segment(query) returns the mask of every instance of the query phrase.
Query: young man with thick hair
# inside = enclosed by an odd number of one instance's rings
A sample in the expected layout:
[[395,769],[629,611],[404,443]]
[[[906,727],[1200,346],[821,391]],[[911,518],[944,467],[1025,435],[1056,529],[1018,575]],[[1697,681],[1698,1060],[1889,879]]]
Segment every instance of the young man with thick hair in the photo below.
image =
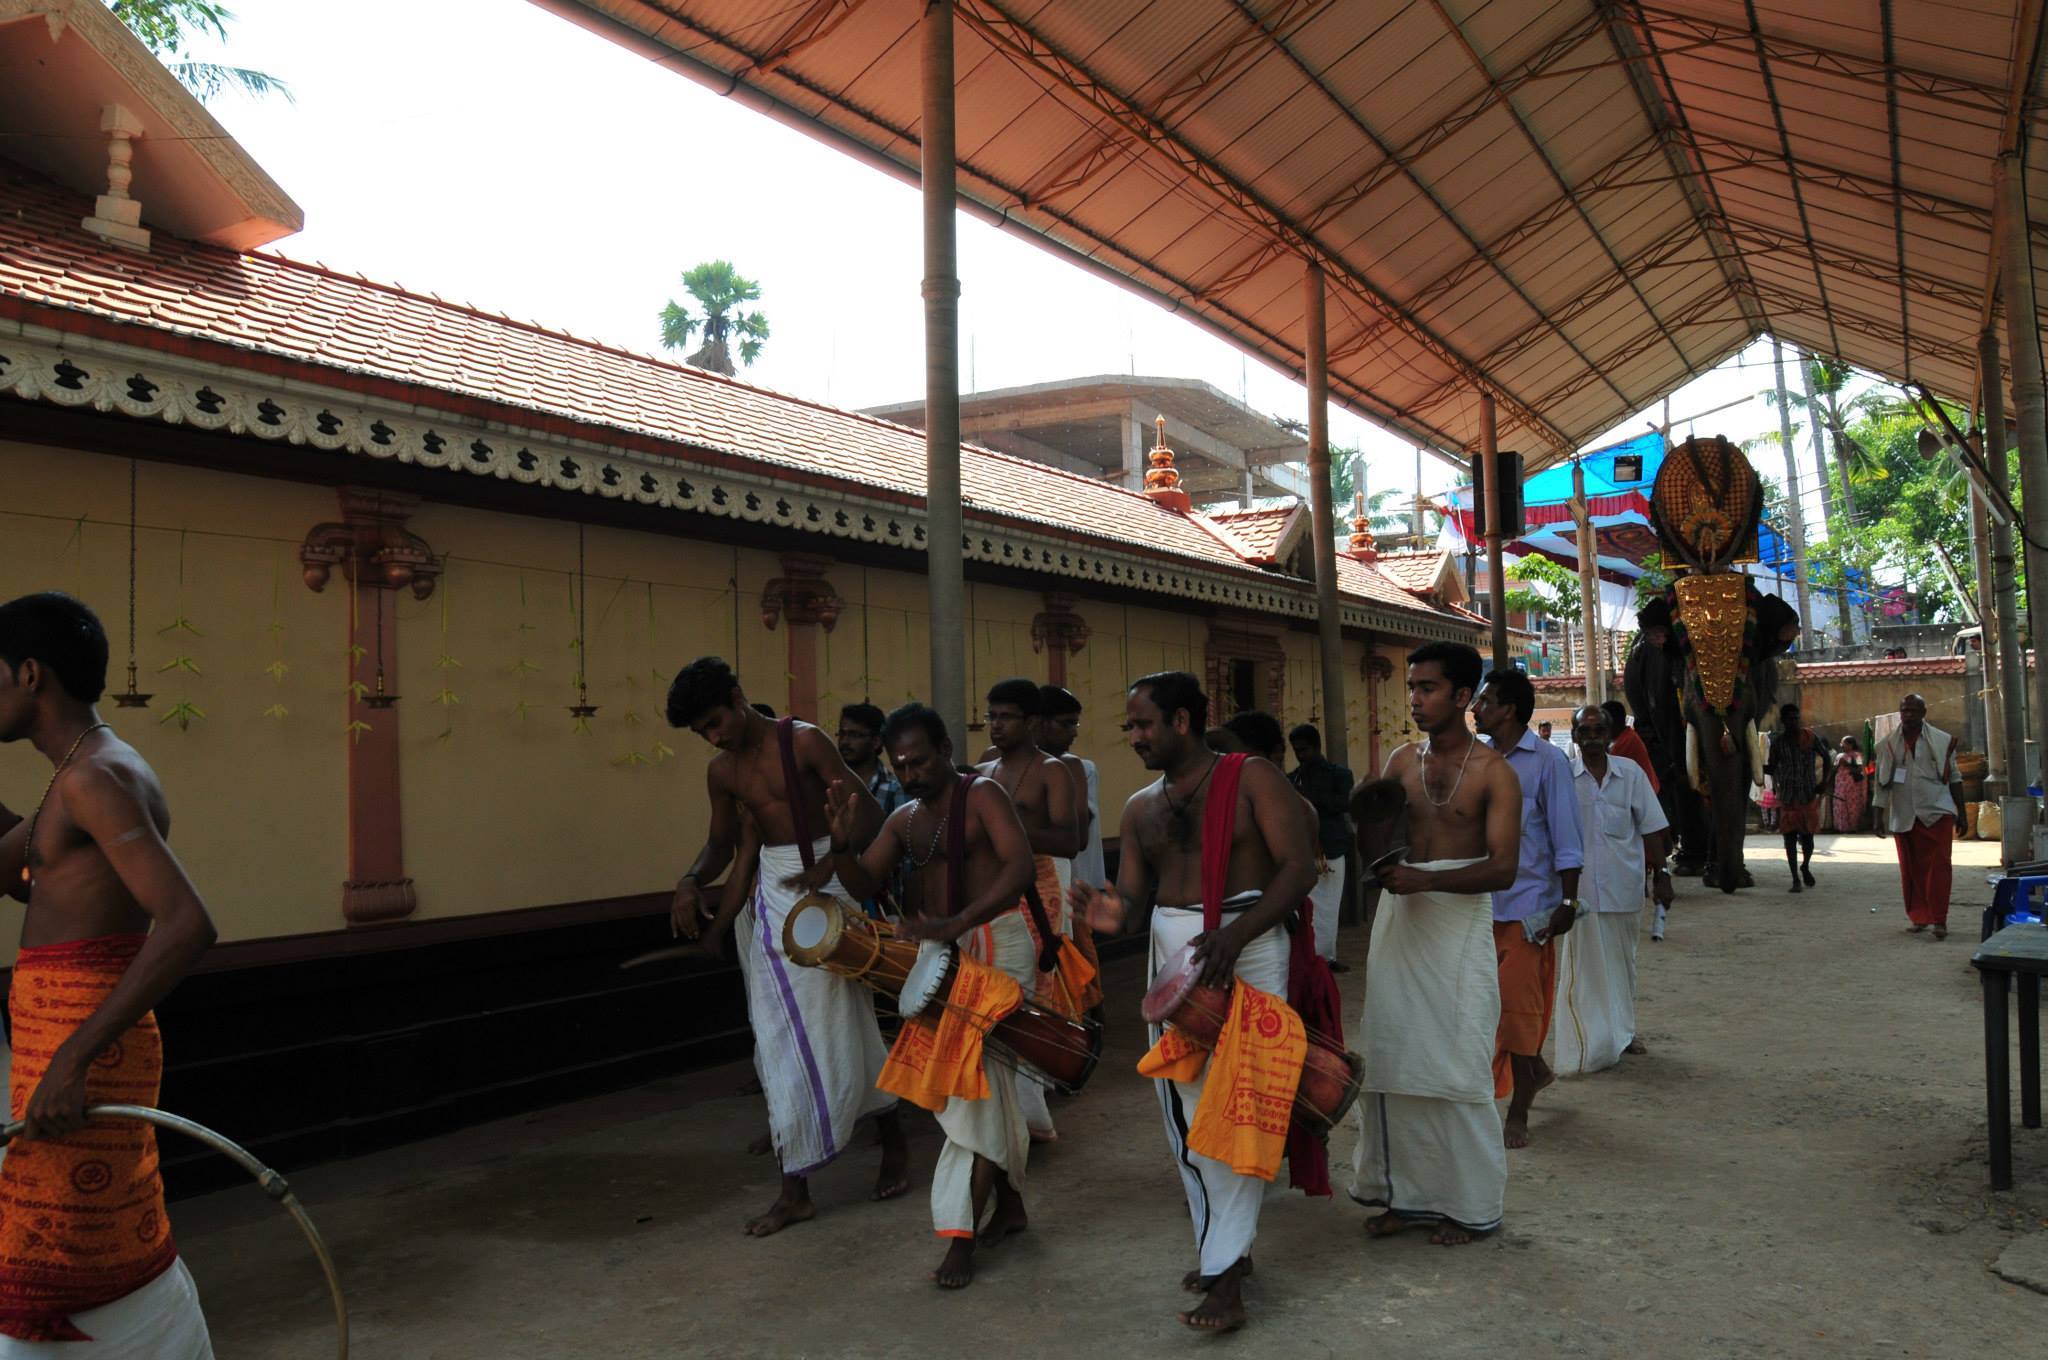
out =
[[1460,643],[1436,642],[1417,649],[1408,657],[1407,684],[1411,721],[1425,736],[1390,755],[1384,777],[1401,784],[1407,811],[1407,857],[1378,874],[1384,890],[1367,955],[1366,1001],[1360,1033],[1364,1070],[1352,1197],[1387,1210],[1366,1224],[1374,1239],[1427,1225],[1437,1245],[1461,1245],[1502,1222],[1507,1165],[1492,1065],[1501,1006],[1494,943],[1494,894],[1514,883],[1520,854],[1521,798],[1516,774],[1499,755],[1474,737],[1465,719],[1482,671],[1477,651]]
[[[871,998],[862,984],[823,969],[794,966],[783,952],[783,922],[805,891],[791,880],[828,858],[832,845],[825,793],[836,781],[854,790],[848,840],[863,850],[883,823],[879,807],[820,728],[790,719],[770,721],[748,703],[735,672],[722,658],[706,656],[682,668],[669,690],[666,711],[671,726],[688,728],[717,749],[706,772],[712,818],[705,842],[678,884],[671,909],[674,927],[694,940],[704,931],[706,889],[732,862],[746,816],[760,841],[757,879],[738,950],[756,1042],[756,1065],[768,1099],[772,1141],[783,1171],[781,1193],[768,1210],[745,1224],[749,1236],[766,1236],[815,1215],[806,1178],[848,1148],[857,1122],[874,1116],[882,1135],[884,1156],[872,1198],[891,1199],[907,1191],[907,1148],[892,1099],[874,1087],[886,1057]],[[827,875],[815,886],[844,898],[845,888]]]
[[25,818],[0,806],[0,888],[27,904],[10,993],[13,1058],[10,1114],[28,1125],[0,1163],[0,1335],[22,1342],[90,1341],[107,1352],[195,1360],[213,1355],[197,1295],[168,1229],[154,1130],[138,1120],[85,1121],[88,1104],[157,1105],[164,1053],[153,1010],[205,953],[217,935],[202,898],[167,843],[172,817],[154,770],[97,714],[109,654],[105,634],[92,610],[69,596],[47,592],[0,604],[0,743],[29,742],[52,767],[40,799]]

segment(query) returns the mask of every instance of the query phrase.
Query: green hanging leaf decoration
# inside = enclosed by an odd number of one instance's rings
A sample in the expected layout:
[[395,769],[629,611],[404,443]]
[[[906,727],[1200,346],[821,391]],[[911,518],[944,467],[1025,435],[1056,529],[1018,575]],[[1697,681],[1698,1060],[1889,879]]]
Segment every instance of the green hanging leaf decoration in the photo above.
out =
[[261,717],[283,720],[287,715],[289,710],[283,703],[274,703],[262,711]]
[[360,644],[351,644],[344,649],[345,658],[352,663],[360,662],[367,654],[367,649]]
[[159,720],[160,725],[175,722],[181,731],[187,731],[193,722],[205,720],[206,714],[196,705],[189,701],[178,701]]
[[289,673],[290,669],[290,664],[280,658],[264,668],[264,673],[270,677],[275,682],[281,684]]
[[591,720],[588,716],[578,715],[573,718],[572,729],[574,733],[587,735],[592,732]]
[[513,710],[515,715],[520,721],[524,722],[528,716],[532,705],[523,695],[515,703]]
[[543,668],[523,657],[513,663],[507,670],[514,676],[522,676],[540,673]]
[[654,763],[658,763],[674,757],[675,752],[663,742],[657,739],[654,743],[651,752],[651,756]]
[[186,655],[179,655],[157,668],[157,673],[161,674],[172,671],[182,671],[196,676],[203,675],[192,656]]
[[352,700],[360,702],[369,694],[369,686],[360,680],[350,680],[344,689]]
[[362,734],[373,731],[372,724],[359,719],[350,722],[345,726],[344,731],[350,738],[352,743],[360,742]]
[[444,707],[453,707],[461,704],[462,700],[456,693],[444,686],[430,701]]
[[160,635],[175,632],[184,632],[196,637],[205,636],[191,622],[185,615],[181,614],[172,619],[169,623],[158,629]]
[[648,757],[636,750],[615,758],[612,763],[616,766],[622,766],[628,768],[634,768],[649,763]]

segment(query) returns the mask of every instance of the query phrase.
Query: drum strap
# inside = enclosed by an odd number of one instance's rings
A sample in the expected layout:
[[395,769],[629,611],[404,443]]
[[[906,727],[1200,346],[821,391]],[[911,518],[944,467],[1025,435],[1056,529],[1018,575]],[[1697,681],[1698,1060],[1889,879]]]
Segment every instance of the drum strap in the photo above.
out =
[[785,717],[776,720],[776,734],[785,786],[785,796],[791,811],[792,825],[804,868],[810,871],[816,863],[803,788],[794,751],[794,719]]
[[1204,933],[1220,929],[1237,814],[1237,796],[1246,755],[1238,753],[1219,756],[1204,809],[1204,828],[1201,859],[1201,884]]
[[[957,916],[964,907],[968,794],[978,775],[962,775],[955,784],[949,815],[947,861],[947,915]],[[1034,881],[1027,889],[1025,900],[1040,942],[1038,972],[1052,973],[1059,955],[1060,938],[1053,932],[1045,908]]]

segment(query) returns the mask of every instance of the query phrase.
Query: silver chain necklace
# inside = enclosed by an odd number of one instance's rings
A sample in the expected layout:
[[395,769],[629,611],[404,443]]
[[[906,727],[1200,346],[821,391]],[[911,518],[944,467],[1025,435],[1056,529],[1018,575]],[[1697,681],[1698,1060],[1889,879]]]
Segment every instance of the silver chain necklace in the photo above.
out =
[[[906,852],[916,868],[921,869],[930,864],[936,856],[949,821],[949,814],[941,814],[925,854],[921,859],[914,850],[906,846]],[[914,799],[913,804],[912,820],[926,809],[921,799]]]
[[1465,775],[1476,739],[1468,737],[1467,750],[1459,768],[1457,776],[1448,794],[1441,801],[1431,796],[1428,786],[1427,773],[1427,763],[1433,749],[1433,741],[1425,738],[1420,759],[1422,791],[1426,800],[1434,807],[1443,808],[1455,799]]

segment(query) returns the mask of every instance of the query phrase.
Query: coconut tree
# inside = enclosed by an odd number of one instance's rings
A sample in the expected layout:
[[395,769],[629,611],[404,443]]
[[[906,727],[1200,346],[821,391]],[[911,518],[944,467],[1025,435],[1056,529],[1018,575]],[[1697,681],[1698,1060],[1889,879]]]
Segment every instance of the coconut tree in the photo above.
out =
[[733,377],[732,342],[736,337],[739,362],[752,365],[769,335],[769,323],[761,311],[738,313],[739,305],[760,299],[760,285],[738,274],[732,262],[716,259],[683,272],[681,279],[684,288],[697,305],[698,313],[672,299],[660,312],[660,342],[666,350],[682,350],[701,334],[701,345],[684,362]]
[[112,13],[125,24],[184,86],[204,102],[231,91],[253,96],[280,95],[290,101],[293,96],[284,82],[272,75],[248,68],[194,60],[186,54],[191,38],[209,36],[225,43],[233,13],[213,0],[105,0]]

